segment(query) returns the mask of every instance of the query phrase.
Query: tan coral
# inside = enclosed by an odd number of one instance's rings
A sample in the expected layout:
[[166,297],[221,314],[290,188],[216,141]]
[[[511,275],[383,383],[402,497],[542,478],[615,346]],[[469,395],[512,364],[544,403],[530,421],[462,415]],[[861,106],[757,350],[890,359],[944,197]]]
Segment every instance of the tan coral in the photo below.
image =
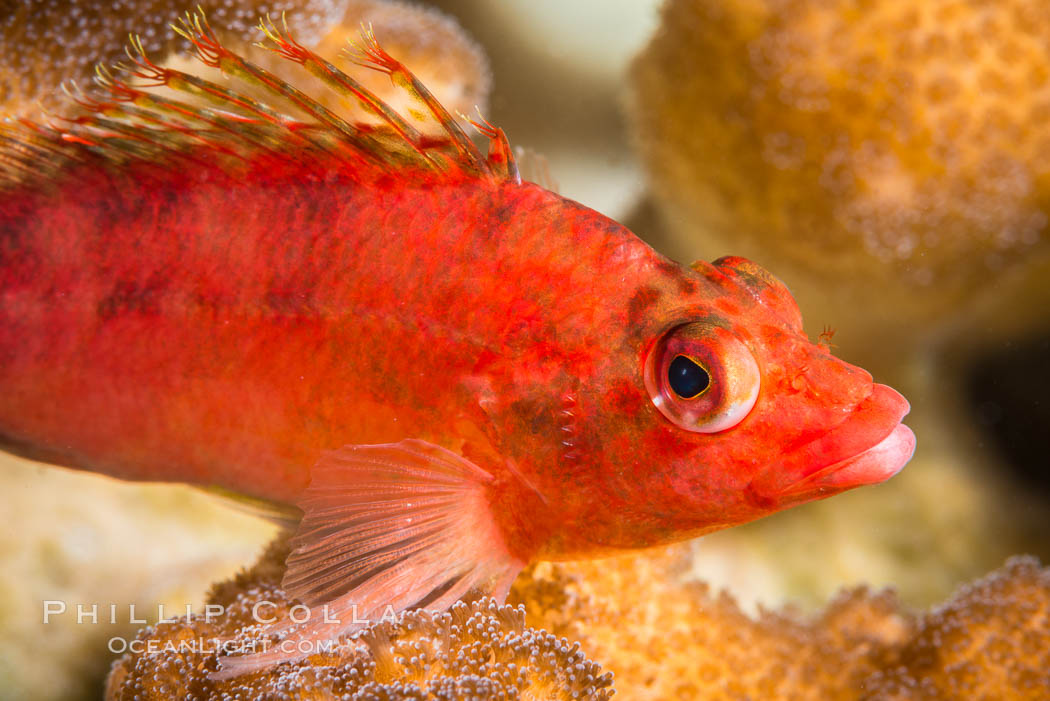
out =
[[596,562],[538,565],[517,581],[511,599],[526,605],[529,625],[543,626],[580,641],[583,649],[615,673],[618,692],[629,699],[701,699],[708,701],[751,698],[832,699],[839,700],[980,698],[1039,699],[1050,697],[1050,569],[1041,569],[1033,558],[1013,558],[1001,569],[959,591],[948,602],[919,617],[906,610],[890,591],[874,592],[862,587],[842,592],[817,617],[807,618],[789,610],[745,616],[729,594],[713,595],[702,583],[681,583],[677,550]]
[[[1005,276],[1047,262],[1050,184],[1050,132],[1045,127],[1050,109],[1050,14],[1038,0],[1013,0],[992,4],[954,0],[888,0],[809,2],[802,0],[676,0],[665,5],[662,28],[633,67],[633,116],[651,177],[675,232],[674,250],[696,255],[697,242],[715,240],[711,253],[733,252],[757,258],[787,279],[810,317],[823,310],[855,357],[867,359],[863,349],[893,330],[893,345],[912,347],[1003,282]],[[1037,305],[1014,304],[1008,313],[1031,319]],[[974,344],[973,333],[952,340]],[[892,372],[895,356],[883,366]]]
[[243,644],[259,643],[267,635],[252,613],[257,602],[273,603],[260,611],[279,620],[286,619],[294,604],[278,586],[288,548],[279,538],[252,569],[214,587],[207,603],[223,607],[223,615],[196,614],[143,629],[137,638],[145,647],[127,654],[115,664],[107,684],[106,699],[165,699],[193,695],[198,698],[228,695],[237,698],[278,697],[292,699],[334,698],[347,694],[373,699],[541,699],[610,698],[612,679],[564,638],[526,626],[524,610],[484,600],[457,604],[447,613],[415,611],[378,623],[352,638],[341,638],[337,647],[309,658],[230,680],[212,682],[207,675],[216,669],[216,646],[198,642],[230,637]]
[[[451,17],[433,8],[396,0],[350,0],[343,18],[331,28],[314,50],[322,56],[338,57],[347,44],[347,38],[352,40],[359,36],[362,22],[370,25],[386,50],[411,69],[453,114],[471,115],[477,107],[485,112],[491,83],[487,58],[482,50]],[[354,74],[364,85],[378,94],[400,113],[408,114],[419,105],[407,104],[404,91],[392,89],[390,78],[378,73]],[[357,107],[345,103],[334,107],[348,111]],[[331,90],[320,90],[322,94],[331,95]]]
[[[182,486],[122,482],[84,472],[51,468],[0,454],[0,510],[7,524],[0,534],[0,631],[0,699],[95,699],[112,657],[106,642],[114,636],[133,636],[142,620],[156,617],[159,604],[168,612],[185,610],[186,602],[199,601],[212,582],[235,571],[274,536],[274,526],[235,510],[196,489]],[[44,608],[56,613],[45,620]]]
[[595,562],[540,565],[516,582],[511,601],[525,603],[531,625],[543,626],[579,640],[584,650],[615,673],[617,691],[632,700],[691,699],[710,701],[751,698],[831,699],[844,701],[856,697],[852,690],[865,678],[893,658],[894,648],[907,640],[914,622],[890,593],[873,594],[863,589],[843,594],[813,623],[792,612],[762,612],[757,620],[744,613],[729,594],[714,595],[703,583],[679,583],[677,547],[657,553]]
[[728,594],[713,595],[704,584],[682,581],[680,548],[594,562],[546,563],[531,567],[515,584],[510,600],[519,607],[497,606],[489,600],[459,604],[447,615],[417,611],[367,629],[337,654],[320,655],[227,682],[211,683],[204,675],[215,668],[214,654],[180,654],[163,646],[183,640],[236,635],[240,641],[258,639],[263,633],[252,624],[252,607],[259,601],[275,602],[274,615],[284,617],[292,604],[277,586],[288,546],[278,540],[252,569],[214,588],[208,602],[224,606],[226,613],[209,621],[201,614],[141,630],[138,639],[155,647],[156,653],[128,653],[113,666],[106,699],[156,699],[193,692],[200,696],[227,693],[247,698],[271,693],[286,698],[321,698],[358,693],[378,699],[468,698],[472,696],[531,699],[608,698],[612,681],[589,657],[614,672],[619,693],[631,700],[780,698],[849,701],[895,698],[906,699],[972,698],[1035,699],[1050,695],[1050,572],[1031,558],[1016,558],[989,576],[962,589],[946,603],[919,617],[903,608],[892,593],[858,588],[842,592],[817,616],[808,618],[790,610],[746,616]]
[[1011,559],[1002,569],[962,589],[946,604],[936,607],[919,621],[919,632],[900,651],[900,664],[884,669],[865,683],[866,699],[930,700],[952,698],[1010,700],[1050,698],[1050,569],[1041,569],[1035,558],[1017,557]]

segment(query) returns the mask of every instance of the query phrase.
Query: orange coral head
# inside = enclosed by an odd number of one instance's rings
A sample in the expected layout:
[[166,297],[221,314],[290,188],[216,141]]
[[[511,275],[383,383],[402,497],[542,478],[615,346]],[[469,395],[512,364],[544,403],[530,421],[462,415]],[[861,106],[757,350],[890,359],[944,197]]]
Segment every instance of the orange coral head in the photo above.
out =
[[565,497],[579,507],[565,510],[576,517],[548,547],[547,556],[560,556],[649,545],[677,540],[755,519],[786,507],[888,479],[912,457],[914,434],[900,423],[910,406],[902,396],[885,385],[875,384],[867,372],[833,357],[824,343],[812,343],[803,333],[800,313],[785,285],[748,259],[730,257],[685,268],[657,261],[652,279],[637,289],[627,306],[620,331],[610,330],[611,348],[617,349],[576,394],[574,449],[595,465],[572,470],[576,488],[585,474],[600,476],[583,497]]

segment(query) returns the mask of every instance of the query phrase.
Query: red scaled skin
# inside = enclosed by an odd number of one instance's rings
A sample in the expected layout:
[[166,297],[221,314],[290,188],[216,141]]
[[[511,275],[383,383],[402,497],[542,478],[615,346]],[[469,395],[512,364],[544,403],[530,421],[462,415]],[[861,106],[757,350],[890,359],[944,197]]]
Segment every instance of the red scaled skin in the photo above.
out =
[[[119,173],[84,166],[45,186],[29,186],[0,195],[0,436],[10,450],[48,461],[125,478],[215,485],[269,499],[293,503],[309,482],[311,466],[323,452],[348,444],[384,443],[417,437],[455,450],[497,477],[489,492],[499,530],[518,559],[582,557],[673,541],[758,518],[786,506],[883,479],[896,470],[789,493],[784,489],[834,460],[795,465],[783,457],[838,425],[874,391],[870,376],[806,340],[791,296],[757,266],[736,260],[689,269],[670,262],[613,221],[538,187],[458,174],[380,170],[361,158],[328,162],[292,156],[257,160],[230,176],[138,163]],[[752,349],[761,369],[762,386],[755,408],[736,427],[714,434],[691,433],[674,425],[655,409],[641,377],[646,356],[667,329],[700,318],[722,322]],[[858,412],[856,445],[832,457],[847,458],[875,444],[897,425],[907,405],[894,393],[870,417]]]

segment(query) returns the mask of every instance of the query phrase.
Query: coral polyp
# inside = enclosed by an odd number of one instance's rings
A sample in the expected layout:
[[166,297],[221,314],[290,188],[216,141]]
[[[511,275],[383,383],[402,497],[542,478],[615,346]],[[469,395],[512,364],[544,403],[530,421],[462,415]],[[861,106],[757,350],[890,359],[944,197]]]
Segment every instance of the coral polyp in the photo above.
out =
[[107,687],[107,700],[197,697],[310,699],[348,697],[366,699],[609,699],[612,694],[612,676],[582,654],[578,644],[526,624],[524,608],[497,604],[489,598],[458,603],[444,613],[416,610],[378,622],[355,636],[338,639],[337,643],[301,661],[225,680],[214,680],[208,675],[216,670],[216,648],[207,641],[223,640],[233,647],[263,645],[268,634],[258,623],[259,615],[280,622],[293,615],[295,603],[278,586],[288,548],[282,540],[272,545],[253,569],[215,587],[207,599],[211,609],[143,629],[127,654],[114,665]]

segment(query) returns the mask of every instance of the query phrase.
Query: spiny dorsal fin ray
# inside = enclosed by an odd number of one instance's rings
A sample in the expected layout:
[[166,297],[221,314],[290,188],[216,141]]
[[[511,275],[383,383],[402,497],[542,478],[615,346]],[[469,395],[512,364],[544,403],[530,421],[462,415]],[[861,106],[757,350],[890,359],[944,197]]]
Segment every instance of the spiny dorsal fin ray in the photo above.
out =
[[[144,87],[165,87],[188,94],[225,110],[231,110],[232,115],[247,114],[284,130],[285,138],[290,138],[327,151],[329,147],[323,140],[314,138],[305,130],[295,128],[300,123],[290,116],[241,92],[226,88],[206,79],[174,69],[157,66],[146,54],[138,38],[134,36],[131,46],[126,52],[133,64],[118,64],[118,67],[144,83]],[[237,56],[224,48],[208,27],[209,34],[194,35],[194,22],[187,17],[183,27],[172,26],[175,31],[189,40],[194,45],[197,58],[206,65],[218,67],[250,83],[268,85],[251,79],[251,73],[237,70],[230,57]],[[360,140],[351,143],[363,153],[371,153],[372,144]],[[225,61],[221,62],[214,57],[220,50]],[[277,90],[275,95],[287,97],[285,93]],[[251,133],[240,134],[242,140]]]
[[[261,24],[276,53],[311,72],[342,97],[352,96],[369,113],[382,119],[383,126],[351,124],[295,87],[247,61],[221,43],[201,12],[187,15],[175,30],[192,42],[198,60],[221,69],[235,80],[230,89],[195,75],[152,63],[135,36],[126,51],[129,61],[115,66],[132,78],[121,81],[107,68],[100,66],[95,80],[102,90],[101,99],[80,102],[85,112],[60,126],[26,128],[10,119],[0,125],[0,183],[5,186],[42,180],[72,162],[90,159],[119,166],[138,160],[163,163],[169,158],[182,161],[189,150],[208,149],[221,157],[206,167],[224,169],[226,165],[261,152],[285,157],[304,148],[322,150],[338,160],[354,153],[353,168],[368,162],[381,170],[409,166],[431,172],[451,169],[469,175],[516,181],[503,153],[510,154],[501,131],[480,130],[490,138],[490,156],[486,160],[448,112],[407,68],[386,53],[367,29],[354,63],[385,73],[414,100],[424,105],[445,133],[443,138],[422,135],[407,119],[359,83],[269,24]],[[237,88],[237,83],[264,89],[275,101],[256,99]],[[190,96],[189,102],[155,94],[151,89],[163,86]],[[289,116],[282,104],[305,115],[306,121]]]
[[416,100],[424,104],[445,130],[464,159],[470,162],[481,172],[489,173],[486,161],[476,146],[463,131],[452,116],[424,85],[402,64],[385,52],[376,40],[372,27],[368,26],[363,32],[361,46],[351,44],[351,50],[347,53],[350,59],[359,65],[388,74],[394,84],[400,87]]
[[261,43],[256,45],[270,50],[288,60],[298,63],[324,82],[331,88],[342,95],[355,99],[366,112],[377,116],[390,126],[404,141],[408,143],[423,157],[435,165],[439,165],[422,145],[422,135],[394,110],[360,83],[341,71],[333,65],[294,40],[288,32],[286,21],[282,18],[285,29],[284,33],[280,32],[268,16],[265,22],[261,21],[259,27],[275,46],[267,46]]
[[478,121],[461,115],[464,120],[469,122],[481,134],[489,139],[489,146],[488,163],[492,171],[506,180],[518,184],[522,182],[515,156],[504,131],[500,128],[494,126],[481,115],[480,108],[475,107],[478,113]]
[[[90,98],[74,97],[76,101],[85,109],[114,118],[131,129],[136,129],[137,124],[147,125],[152,129],[151,134],[167,134],[173,150],[181,145],[181,141],[186,139],[196,141],[212,150],[243,160],[246,156],[218,139],[209,137],[208,131],[190,126],[187,121],[232,132],[233,126],[225,126],[219,118],[207,118],[204,110],[198,110],[192,119],[176,110],[176,102],[141,92],[141,97],[136,97],[126,102],[99,102]],[[261,132],[256,135],[254,142],[261,149],[268,149]]]
[[187,137],[242,159],[245,155],[217,137],[222,136],[234,142],[248,140],[254,148],[268,151],[276,156],[287,142],[285,127],[278,124],[280,131],[275,132],[274,126],[269,121],[261,122],[226,112],[221,112],[145,91],[134,87],[113,75],[109,69],[101,65],[96,68],[96,82],[105,89],[111,98],[120,103],[129,103],[141,108],[137,115],[140,119],[161,127],[178,131]]
[[341,118],[293,86],[223,46],[208,23],[202,11],[195,14],[188,13],[180,21],[181,26],[173,26],[174,30],[193,44],[198,59],[206,65],[218,68],[225,73],[262,88],[274,96],[286,100],[321,123],[339,132],[343,139],[362,153],[372,153],[376,146],[375,142]]

